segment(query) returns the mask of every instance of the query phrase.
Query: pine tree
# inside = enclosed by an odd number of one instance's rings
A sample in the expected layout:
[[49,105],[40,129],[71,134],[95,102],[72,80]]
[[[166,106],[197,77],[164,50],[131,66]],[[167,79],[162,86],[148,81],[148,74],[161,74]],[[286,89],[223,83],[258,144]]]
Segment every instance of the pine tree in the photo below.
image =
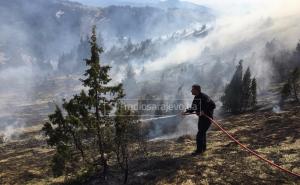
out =
[[243,112],[256,105],[256,90],[257,86],[255,78],[251,79],[251,73],[249,67],[247,69],[244,75],[243,76],[243,72],[242,61],[240,61],[230,83],[225,87],[224,95],[221,97],[221,101],[223,105],[223,108],[226,112],[237,113]]
[[[102,164],[104,168],[104,175],[106,175],[107,169],[107,161],[105,157],[105,153],[109,153],[111,151],[107,151],[105,146],[109,143],[109,136],[105,135],[109,133],[111,123],[107,117],[112,109],[112,105],[117,102],[120,98],[124,97],[122,86],[122,84],[115,86],[106,86],[111,80],[108,73],[111,67],[109,66],[100,66],[100,58],[99,54],[103,52],[102,48],[98,46],[97,42],[96,33],[96,27],[93,28],[90,44],[91,46],[91,58],[85,60],[88,67],[84,75],[88,78],[82,80],[84,86],[89,88],[87,101],[86,103],[91,111],[94,110],[94,116],[91,117],[94,119],[93,126],[96,131],[97,135],[98,148],[100,153],[101,159]],[[107,99],[106,94],[116,95],[111,99]],[[107,128],[109,129],[102,129]]]
[[243,77],[242,88],[242,107],[243,111],[247,109],[248,108],[251,94],[251,73],[249,67],[248,67]]
[[139,148],[140,149],[144,149],[145,143],[145,142],[138,118],[138,114],[132,111],[124,105],[122,104],[118,104],[116,113],[115,122],[116,133],[115,136],[115,150],[114,150],[116,154],[118,163],[120,167],[123,170],[124,174],[124,184],[126,184],[128,179],[129,167],[129,163],[131,158],[133,154],[131,149],[132,143],[138,144]]
[[237,113],[241,112],[242,104],[241,105],[242,94],[241,89],[242,91],[242,86],[243,68],[242,63],[243,61],[241,60],[238,65],[230,83],[225,87],[225,91],[223,97],[222,95],[221,100],[223,104],[223,109],[226,111],[230,112]]
[[250,106],[252,107],[256,106],[257,102],[257,83],[255,78],[253,78],[251,82],[251,86],[250,91],[251,92],[250,97]]
[[74,135],[75,127],[68,122],[64,117],[61,109],[57,106],[55,111],[53,114],[49,115],[49,118],[50,122],[45,123],[42,129],[49,138],[47,139],[47,143],[48,145],[56,147],[56,152],[52,160],[52,167],[53,175],[56,177],[63,175],[67,168],[67,163],[71,163],[73,161],[77,158],[73,149],[73,147],[75,144],[72,139],[72,135]]
[[43,129],[48,137],[48,144],[56,147],[56,154],[54,160],[56,169],[59,168],[63,170],[57,175],[61,175],[67,164],[71,162],[81,162],[85,165],[90,166],[97,166],[97,161],[100,161],[100,165],[102,166],[104,178],[106,176],[108,168],[108,160],[107,155],[113,152],[114,141],[113,143],[114,122],[109,115],[111,111],[116,104],[124,95],[121,83],[113,87],[108,85],[111,80],[108,73],[111,67],[110,66],[100,65],[100,55],[103,51],[103,49],[97,45],[96,31],[96,27],[93,27],[92,34],[90,41],[91,54],[91,58],[85,60],[87,68],[84,74],[86,78],[81,80],[83,84],[87,89],[87,92],[83,89],[79,95],[75,95],[68,101],[64,100],[63,107],[66,113],[65,117],[59,108],[57,108],[55,113],[49,116],[50,122],[48,122],[44,125]]
[[293,94],[294,97],[297,102],[299,103],[298,92],[299,84],[300,76],[300,72],[298,67],[296,67],[293,71],[290,76],[290,81],[291,87]]
[[[84,71],[86,66],[82,61],[83,60],[89,56],[90,46],[89,40],[88,36],[85,40],[81,37],[79,44],[74,52],[77,52],[73,55],[76,55],[76,63],[74,67],[75,67],[74,71],[76,72],[80,72],[81,75],[83,71]],[[81,61],[79,62],[77,62],[77,61]]]
[[281,90],[281,102],[283,103],[288,97],[292,96],[296,102],[297,101],[299,103],[298,93],[299,85],[300,76],[300,72],[298,67],[296,67],[289,75],[287,81],[283,86]]

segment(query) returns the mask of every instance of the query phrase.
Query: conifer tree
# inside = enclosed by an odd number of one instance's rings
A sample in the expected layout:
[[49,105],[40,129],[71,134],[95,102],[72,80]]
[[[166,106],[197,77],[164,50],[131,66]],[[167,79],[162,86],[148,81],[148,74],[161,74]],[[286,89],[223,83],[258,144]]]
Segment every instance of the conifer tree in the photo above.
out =
[[290,72],[286,83],[283,86],[281,90],[281,103],[284,103],[285,100],[290,97],[294,97],[292,98],[299,103],[298,93],[299,85],[300,76],[300,72],[298,67],[297,67],[291,72]]
[[114,122],[109,115],[115,105],[124,95],[122,85],[110,86],[109,83],[111,80],[108,73],[111,67],[100,64],[100,55],[103,51],[103,49],[97,45],[96,31],[96,27],[93,27],[92,34],[90,39],[91,57],[85,60],[87,68],[84,74],[86,78],[81,80],[86,89],[81,91],[81,93],[72,97],[69,101],[64,100],[63,107],[65,114],[63,114],[63,111],[57,107],[55,113],[49,116],[50,123],[48,122],[44,125],[43,129],[48,137],[48,144],[56,147],[56,154],[54,160],[54,167],[61,170],[57,175],[61,175],[69,162],[76,161],[77,163],[81,162],[85,165],[94,166],[100,165],[102,168],[103,176],[106,176],[108,168],[108,155],[113,152],[114,141],[113,143]]
[[124,184],[126,184],[128,179],[129,169],[129,162],[133,155],[132,147],[131,147],[133,143],[138,145],[140,150],[141,149],[145,146],[145,142],[138,118],[138,116],[136,112],[134,112],[128,108],[123,104],[119,103],[117,107],[117,109],[115,119],[115,129],[116,127],[115,136],[115,150],[114,150],[116,154],[118,163],[120,167],[124,173]]
[[230,83],[225,87],[224,95],[221,97],[221,101],[223,105],[223,109],[227,112],[235,113],[240,113],[245,111],[255,106],[257,101],[256,98],[256,90],[257,86],[255,78],[251,79],[251,73],[249,67],[247,69],[244,75],[243,76],[243,72],[242,61],[240,61]]
[[242,60],[241,60],[238,65],[234,74],[231,81],[225,88],[224,96],[221,97],[221,100],[223,104],[223,109],[224,107],[225,111],[236,113],[238,113],[241,111],[241,107],[242,91],[241,93],[242,85],[242,72],[243,74]]
[[256,106],[257,102],[257,83],[255,78],[253,78],[251,82],[251,91],[250,102],[250,106],[252,107]]
[[299,103],[298,92],[299,84],[300,76],[300,72],[298,67],[296,67],[292,72],[290,76],[290,83],[293,95],[296,101]]
[[249,105],[251,93],[251,75],[249,67],[248,67],[243,77],[242,88],[242,106],[244,110],[243,111],[247,109]]

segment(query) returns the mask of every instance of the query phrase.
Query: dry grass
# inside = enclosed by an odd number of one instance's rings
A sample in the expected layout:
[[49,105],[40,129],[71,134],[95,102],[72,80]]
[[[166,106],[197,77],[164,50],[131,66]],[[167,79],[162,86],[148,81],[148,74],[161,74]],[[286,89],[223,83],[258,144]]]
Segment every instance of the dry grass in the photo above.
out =
[[52,156],[54,152],[53,149],[47,147],[44,139],[39,133],[40,126],[26,129],[24,133],[20,136],[20,140],[11,141],[7,143],[2,144],[0,150],[0,184],[41,184],[42,180],[44,184],[48,184],[55,179],[51,179],[51,171],[49,167],[50,162]]
[[[148,142],[148,154],[147,158],[137,158],[132,161],[129,180],[129,184],[155,184],[159,185],[166,184],[180,184],[185,185],[204,184],[300,184],[299,180],[272,167],[252,156],[228,139],[226,136],[214,128],[208,134],[208,148],[207,152],[200,156],[193,157],[189,154],[195,149],[195,143],[194,136],[187,136],[176,139]],[[285,168],[300,174],[300,111],[299,107],[288,107],[285,113],[277,114],[269,112],[248,113],[238,116],[231,116],[222,120],[223,126],[239,140],[262,155]],[[52,184],[61,183],[64,177],[55,179],[51,177],[50,161],[54,151],[46,146],[44,139],[38,131],[40,127],[27,129],[20,140],[0,145],[0,184]],[[120,184],[122,175],[112,167],[112,174],[109,176],[110,184]],[[95,180],[91,180],[86,184],[97,184]]]

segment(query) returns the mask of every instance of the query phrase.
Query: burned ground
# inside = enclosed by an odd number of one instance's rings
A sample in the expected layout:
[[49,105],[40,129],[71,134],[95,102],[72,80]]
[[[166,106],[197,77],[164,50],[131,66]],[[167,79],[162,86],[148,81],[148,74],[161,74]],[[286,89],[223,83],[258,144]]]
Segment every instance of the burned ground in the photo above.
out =
[[[300,184],[300,180],[270,166],[251,155],[234,143],[213,125],[212,128],[208,133],[208,151],[202,155],[194,157],[189,154],[195,149],[195,143],[194,136],[184,136],[176,139],[160,140],[148,142],[148,152],[146,158],[136,158],[130,163],[131,169],[129,179],[129,184]],[[274,113],[271,111],[262,111],[226,117],[218,122],[239,140],[250,148],[255,150],[263,156],[273,161],[283,167],[297,173],[300,173],[300,111],[299,106],[293,105],[289,105],[280,113]],[[54,152],[54,150],[46,146],[45,139],[39,131],[40,127],[35,127],[27,128],[24,134],[17,140],[1,144],[0,151],[0,172],[1,184],[59,184],[63,182],[64,178],[53,178],[50,167],[51,158]],[[122,181],[122,175],[112,163],[111,174],[108,178],[109,184],[120,184]],[[83,184],[94,184],[100,181],[95,176]]]

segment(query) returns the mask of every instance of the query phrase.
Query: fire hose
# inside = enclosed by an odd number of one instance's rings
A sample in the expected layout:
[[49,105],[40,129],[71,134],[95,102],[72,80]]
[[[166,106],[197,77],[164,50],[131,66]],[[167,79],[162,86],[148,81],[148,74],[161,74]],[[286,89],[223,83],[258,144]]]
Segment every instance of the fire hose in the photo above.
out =
[[[241,147],[247,151],[261,160],[266,162],[270,165],[278,169],[279,169],[284,172],[299,178],[300,176],[300,174],[296,173],[295,173],[284,168],[265,158],[260,155],[256,152],[250,149],[240,142],[229,133],[216,121],[211,118],[205,114],[202,115],[205,116],[207,118],[217,127],[224,133],[233,141],[239,145]],[[196,113],[192,113],[190,114],[194,114]]]

